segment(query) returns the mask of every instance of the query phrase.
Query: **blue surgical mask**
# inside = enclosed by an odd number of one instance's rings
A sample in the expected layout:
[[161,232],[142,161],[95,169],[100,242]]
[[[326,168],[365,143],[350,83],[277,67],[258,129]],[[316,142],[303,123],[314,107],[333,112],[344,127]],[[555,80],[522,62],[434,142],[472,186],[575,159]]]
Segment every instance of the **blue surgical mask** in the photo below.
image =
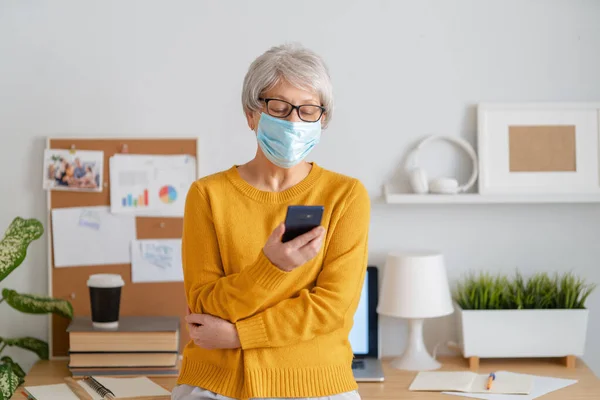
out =
[[316,122],[294,122],[281,119],[262,113],[258,124],[257,135],[258,142],[264,154],[272,163],[282,168],[289,168],[294,166],[301,162],[311,151],[317,143],[319,143],[321,132],[321,124],[320,120]]

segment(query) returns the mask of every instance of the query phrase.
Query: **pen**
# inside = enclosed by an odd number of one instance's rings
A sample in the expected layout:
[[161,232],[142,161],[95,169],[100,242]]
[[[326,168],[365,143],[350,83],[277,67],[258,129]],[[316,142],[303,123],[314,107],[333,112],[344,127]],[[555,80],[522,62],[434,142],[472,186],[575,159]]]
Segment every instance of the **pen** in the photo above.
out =
[[494,381],[496,377],[495,378],[495,373],[491,372],[488,378],[486,389],[489,390],[490,390],[492,386],[492,382]]

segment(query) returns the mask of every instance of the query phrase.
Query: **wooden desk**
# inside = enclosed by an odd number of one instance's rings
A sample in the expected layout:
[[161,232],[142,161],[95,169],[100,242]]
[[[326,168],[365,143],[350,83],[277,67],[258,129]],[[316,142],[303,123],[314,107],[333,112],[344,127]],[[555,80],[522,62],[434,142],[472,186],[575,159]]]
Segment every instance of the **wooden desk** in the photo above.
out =
[[[479,372],[484,373],[501,370],[557,377],[578,380],[576,384],[549,394],[540,398],[546,400],[600,400],[600,381],[586,365],[581,360],[577,360],[576,367],[572,369],[566,368],[560,360],[549,359],[533,360],[481,360]],[[384,360],[384,366],[386,381],[382,383],[359,383],[359,392],[363,400],[377,399],[382,400],[429,400],[442,399],[449,400],[467,399],[466,397],[445,395],[440,393],[422,392],[409,392],[407,389],[415,376],[415,372],[400,371],[393,369]],[[25,385],[43,385],[63,382],[63,378],[70,375],[67,366],[67,361],[39,361],[32,368],[26,378]],[[468,361],[461,358],[449,358],[439,357],[443,365],[442,370],[468,370]],[[176,383],[176,377],[152,377],[154,381],[170,391]],[[24,400],[20,388],[10,400]]]

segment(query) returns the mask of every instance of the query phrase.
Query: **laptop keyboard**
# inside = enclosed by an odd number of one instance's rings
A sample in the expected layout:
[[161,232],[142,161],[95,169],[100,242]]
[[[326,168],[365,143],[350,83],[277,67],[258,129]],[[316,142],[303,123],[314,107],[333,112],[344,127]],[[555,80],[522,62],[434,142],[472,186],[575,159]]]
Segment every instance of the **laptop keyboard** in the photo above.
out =
[[365,365],[364,360],[356,359],[355,358],[352,362],[352,369],[364,369]]

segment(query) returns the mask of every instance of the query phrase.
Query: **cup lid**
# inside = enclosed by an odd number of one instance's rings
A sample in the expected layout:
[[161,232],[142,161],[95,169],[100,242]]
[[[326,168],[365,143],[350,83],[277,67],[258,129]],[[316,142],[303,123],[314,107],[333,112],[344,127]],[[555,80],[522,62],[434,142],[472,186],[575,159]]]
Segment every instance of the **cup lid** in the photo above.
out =
[[125,283],[120,274],[94,274],[89,276],[87,283],[87,287],[109,288],[116,287],[123,287]]

